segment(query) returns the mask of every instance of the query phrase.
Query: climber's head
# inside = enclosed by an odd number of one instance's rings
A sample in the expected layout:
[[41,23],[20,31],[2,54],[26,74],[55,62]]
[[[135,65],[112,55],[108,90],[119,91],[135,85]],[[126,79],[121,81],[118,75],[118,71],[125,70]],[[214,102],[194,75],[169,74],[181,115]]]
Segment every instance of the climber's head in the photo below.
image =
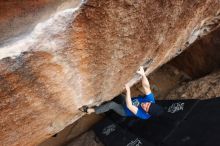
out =
[[164,112],[163,108],[159,105],[154,103],[148,102],[144,102],[146,103],[141,103],[141,107],[148,113],[152,116],[158,117],[159,116],[163,114]]

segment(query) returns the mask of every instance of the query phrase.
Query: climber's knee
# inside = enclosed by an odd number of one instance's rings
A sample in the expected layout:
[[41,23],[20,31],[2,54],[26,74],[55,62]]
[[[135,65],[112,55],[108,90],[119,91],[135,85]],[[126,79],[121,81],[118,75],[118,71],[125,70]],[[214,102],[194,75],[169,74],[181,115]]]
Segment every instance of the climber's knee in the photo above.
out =
[[112,101],[111,100],[108,104],[109,108],[111,108],[111,109],[115,107],[116,105],[116,103]]

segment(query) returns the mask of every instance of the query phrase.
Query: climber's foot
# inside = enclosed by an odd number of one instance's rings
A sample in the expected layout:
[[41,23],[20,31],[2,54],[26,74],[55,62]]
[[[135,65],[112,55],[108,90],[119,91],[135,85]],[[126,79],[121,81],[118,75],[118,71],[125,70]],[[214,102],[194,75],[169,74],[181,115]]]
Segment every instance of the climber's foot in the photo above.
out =
[[88,111],[87,111],[89,107],[85,105],[80,108],[78,109],[83,112],[88,113]]
[[90,114],[96,111],[95,110],[94,108],[89,108],[89,107],[85,105],[80,108],[78,109],[81,111],[87,113],[85,114]]

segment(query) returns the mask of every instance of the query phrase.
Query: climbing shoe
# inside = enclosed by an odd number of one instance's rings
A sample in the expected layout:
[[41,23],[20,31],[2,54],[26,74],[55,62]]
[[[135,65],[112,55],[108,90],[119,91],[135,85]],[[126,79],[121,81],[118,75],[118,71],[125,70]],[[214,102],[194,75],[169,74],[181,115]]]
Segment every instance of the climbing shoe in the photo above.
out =
[[88,109],[89,107],[85,105],[80,108],[78,109],[83,112],[88,113]]

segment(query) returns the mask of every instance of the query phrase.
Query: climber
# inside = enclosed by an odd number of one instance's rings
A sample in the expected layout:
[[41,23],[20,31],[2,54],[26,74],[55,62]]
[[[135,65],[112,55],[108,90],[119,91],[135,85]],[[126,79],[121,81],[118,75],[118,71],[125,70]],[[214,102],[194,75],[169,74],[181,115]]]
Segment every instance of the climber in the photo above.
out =
[[153,94],[150,89],[150,85],[148,80],[145,74],[143,67],[141,66],[139,70],[136,72],[142,76],[142,85],[144,89],[145,95],[144,97],[140,96],[131,98],[130,89],[129,85],[127,83],[125,86],[126,91],[127,91],[125,100],[126,104],[126,105],[119,104],[113,101],[111,101],[107,103],[97,107],[92,108],[87,106],[84,106],[80,109],[83,111],[87,113],[88,114],[90,114],[94,112],[97,114],[103,113],[108,111],[111,110],[115,111],[118,114],[122,116],[127,117],[135,116],[141,119],[147,119],[151,117],[152,116],[158,117],[159,116],[164,112],[162,107],[156,104],[155,103],[154,95]]

